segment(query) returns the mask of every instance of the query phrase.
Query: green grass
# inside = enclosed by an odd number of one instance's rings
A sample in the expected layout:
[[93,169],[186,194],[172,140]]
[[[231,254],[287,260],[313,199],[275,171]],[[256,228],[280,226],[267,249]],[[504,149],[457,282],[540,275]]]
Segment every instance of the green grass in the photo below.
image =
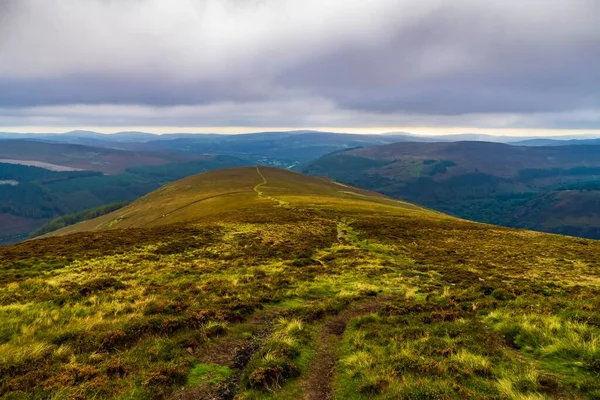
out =
[[171,184],[113,213],[76,225],[80,231],[0,248],[0,396],[11,398],[217,398],[235,394],[239,399],[297,399],[314,390],[314,368],[323,362],[324,347],[335,354],[332,373],[322,375],[335,399],[590,398],[599,397],[598,352],[600,291],[599,242],[470,223],[321,179],[262,167],[208,173]]
[[514,346],[529,356],[540,360],[547,369],[563,374],[567,379],[576,383],[582,376],[590,380],[600,376],[600,330],[597,326],[575,320],[566,319],[556,315],[517,313],[504,310],[492,311],[485,320],[496,330],[502,333],[510,342]]
[[193,387],[206,383],[214,385],[220,383],[225,382],[233,373],[228,367],[216,364],[203,364],[202,363],[194,365],[187,378],[187,385]]

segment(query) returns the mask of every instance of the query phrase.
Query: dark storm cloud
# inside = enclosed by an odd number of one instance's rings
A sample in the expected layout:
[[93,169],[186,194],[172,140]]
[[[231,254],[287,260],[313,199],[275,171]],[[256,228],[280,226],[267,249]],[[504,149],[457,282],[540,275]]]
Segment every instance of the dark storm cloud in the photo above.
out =
[[[514,115],[506,125],[546,127],[600,127],[597,111],[600,107],[600,3],[595,0],[524,0],[517,2],[494,0],[418,0],[292,1],[280,0],[242,1],[76,0],[13,0],[0,2],[0,107],[5,109],[0,118],[17,122],[22,114],[34,117],[36,108],[44,108],[44,118],[52,118],[51,106],[60,108],[58,118],[76,118],[62,107],[72,105],[102,106],[109,105],[162,107],[199,106],[184,117],[177,112],[163,116],[163,122],[182,121],[192,124],[205,121],[210,111],[224,123],[291,125],[305,123],[338,123],[342,118],[353,124],[413,123],[415,114],[442,123],[453,123],[443,117],[478,116],[472,119],[482,126],[490,114]],[[132,109],[130,117],[119,112],[120,123],[134,122],[140,118],[158,125],[162,119],[137,113]],[[77,122],[94,118],[94,112],[77,117]],[[587,116],[578,122],[577,115]]]

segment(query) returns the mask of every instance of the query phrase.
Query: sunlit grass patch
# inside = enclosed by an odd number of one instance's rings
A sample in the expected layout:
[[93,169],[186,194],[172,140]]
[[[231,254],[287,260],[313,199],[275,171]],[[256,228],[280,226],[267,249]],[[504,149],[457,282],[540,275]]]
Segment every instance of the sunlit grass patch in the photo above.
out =
[[[441,306],[427,300],[423,303],[414,301],[403,308],[390,308],[386,311],[357,318],[349,322],[340,347],[340,360],[336,368],[335,388],[339,398],[357,399],[414,398],[501,398],[526,399],[545,398],[561,391],[562,384],[552,375],[542,372],[525,360],[514,357],[510,350],[506,349],[501,339],[478,321],[475,316],[457,318],[448,311],[442,311],[439,307],[453,307],[447,304]],[[442,295],[455,301],[452,292],[441,288]],[[579,390],[578,386],[572,386],[573,391]]]
[[491,362],[489,358],[478,354],[475,354],[465,349],[461,349],[450,357],[451,361],[455,362],[459,366],[465,370],[474,372],[476,374],[484,376],[492,375],[492,366]]
[[571,321],[553,315],[533,314],[522,314],[510,311],[499,310],[491,312],[485,320],[496,330],[502,333],[512,343],[523,351],[547,361],[549,366],[554,366],[560,369],[569,368],[582,368],[593,373],[600,373],[600,329],[581,322]]
[[204,364],[200,363],[193,366],[187,378],[187,386],[193,387],[202,383],[217,384],[225,381],[232,376],[233,372],[228,367],[216,364]]
[[301,299],[297,298],[290,298],[285,300],[284,300],[274,305],[274,307],[288,309],[296,309],[304,306],[305,305],[305,301]]

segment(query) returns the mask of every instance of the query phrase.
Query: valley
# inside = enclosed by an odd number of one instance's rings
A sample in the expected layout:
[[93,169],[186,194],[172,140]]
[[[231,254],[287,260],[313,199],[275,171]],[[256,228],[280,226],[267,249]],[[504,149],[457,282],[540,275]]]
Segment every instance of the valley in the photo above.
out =
[[[495,224],[598,239],[600,164],[597,160],[598,146],[588,145],[519,146],[487,142],[456,142],[405,135],[347,135],[322,132],[273,132],[244,135],[154,135],[138,133],[117,134],[113,137],[91,133],[53,135],[54,142],[8,139],[1,140],[8,162],[0,163],[0,181],[12,183],[0,185],[0,213],[5,216],[5,228],[0,234],[0,243],[9,243],[25,239],[35,231],[48,231],[43,225],[58,226],[51,220],[75,213],[89,212],[112,203],[132,201],[166,183],[208,170],[248,165],[267,165],[291,169],[319,176],[325,176],[467,219]],[[44,171],[35,167],[61,172],[48,179]],[[77,140],[87,143],[95,143],[96,147],[70,143]],[[78,176],[71,174],[81,167],[85,167]],[[20,199],[26,199],[26,204],[19,204]],[[418,143],[410,140],[430,140]]]

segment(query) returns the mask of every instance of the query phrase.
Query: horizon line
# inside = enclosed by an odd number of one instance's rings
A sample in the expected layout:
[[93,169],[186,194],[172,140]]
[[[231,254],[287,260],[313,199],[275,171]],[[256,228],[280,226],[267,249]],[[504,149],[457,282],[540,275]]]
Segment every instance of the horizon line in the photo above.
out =
[[147,133],[159,135],[178,134],[246,134],[276,132],[310,131],[332,133],[365,134],[401,134],[423,136],[476,135],[527,137],[552,136],[556,137],[565,136],[587,136],[600,135],[600,129],[569,129],[517,128],[484,128],[462,127],[343,127],[264,127],[233,126],[201,127],[151,126],[117,126],[111,127],[99,126],[6,126],[0,128],[0,133],[35,134],[65,134],[75,131],[88,131],[107,135],[125,132],[132,132]]

